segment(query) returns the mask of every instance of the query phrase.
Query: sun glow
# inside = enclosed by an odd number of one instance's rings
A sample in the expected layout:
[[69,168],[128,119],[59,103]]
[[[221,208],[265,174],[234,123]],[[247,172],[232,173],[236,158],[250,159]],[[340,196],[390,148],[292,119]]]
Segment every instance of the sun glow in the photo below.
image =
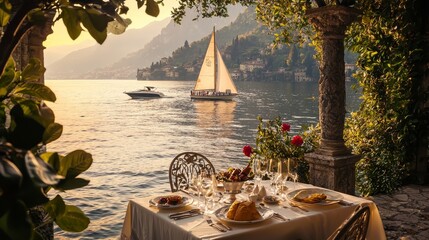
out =
[[[128,14],[122,17],[131,19],[132,23],[129,25],[128,29],[136,29],[141,28],[153,21],[159,21],[167,17],[171,16],[171,11],[172,7],[177,6],[177,1],[171,0],[164,0],[164,5],[160,5],[160,14],[156,17],[149,16],[145,12],[145,6],[139,9],[137,8],[137,4],[136,0],[127,0],[126,4],[129,8]],[[60,21],[56,22],[52,28],[53,29],[53,33],[49,35],[43,45],[46,47],[59,46],[69,45],[73,45],[87,41],[89,42],[96,43],[96,41],[90,36],[88,32],[84,31],[81,34],[76,40],[72,40],[68,34],[67,30],[63,23],[61,19]]]

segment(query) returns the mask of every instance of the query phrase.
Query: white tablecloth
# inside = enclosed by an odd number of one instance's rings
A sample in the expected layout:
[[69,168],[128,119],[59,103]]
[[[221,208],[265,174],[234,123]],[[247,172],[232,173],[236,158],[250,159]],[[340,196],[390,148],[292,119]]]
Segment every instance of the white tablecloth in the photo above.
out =
[[[327,206],[320,206],[313,208],[308,208],[308,212],[302,210],[294,207],[283,208],[282,204],[278,205],[267,205],[276,212],[290,219],[290,221],[281,221],[274,218],[271,218],[259,223],[247,224],[235,224],[227,223],[233,230],[223,233],[218,231],[207,224],[202,215],[186,219],[175,221],[168,218],[169,214],[190,209],[195,206],[188,206],[180,209],[162,210],[149,206],[149,200],[154,198],[154,196],[138,199],[130,200],[128,206],[121,235],[121,239],[142,240],[186,240],[209,239],[235,239],[256,240],[265,239],[273,240],[298,239],[307,240],[327,239],[353,212],[359,204],[366,204],[370,206],[371,211],[370,222],[367,235],[367,240],[382,240],[386,238],[382,222],[376,205],[371,201],[342,193],[345,202],[354,203],[353,205],[347,206],[338,204],[334,204]],[[299,184],[296,188],[304,187],[305,188],[314,186],[305,184]]]

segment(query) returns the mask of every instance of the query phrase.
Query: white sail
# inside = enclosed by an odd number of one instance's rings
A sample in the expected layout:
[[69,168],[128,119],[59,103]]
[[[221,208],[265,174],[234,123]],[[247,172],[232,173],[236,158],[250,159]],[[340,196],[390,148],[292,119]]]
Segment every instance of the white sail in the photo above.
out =
[[215,36],[213,31],[211,38],[205,57],[198,77],[197,81],[195,85],[194,90],[209,90],[213,91],[215,88],[215,84],[214,80],[215,74]]
[[237,90],[233,81],[232,80],[228,70],[216,45],[215,34],[214,28],[213,30],[210,41],[202,66],[196,83],[192,92],[191,90],[191,98],[194,99],[226,100],[232,100],[237,94]]
[[220,92],[226,92],[227,90],[231,93],[236,94],[237,90],[234,83],[231,78],[228,70],[226,66],[223,61],[223,60],[219,51],[216,46],[216,50],[217,56],[216,55],[217,63],[216,83],[216,87],[215,91]]

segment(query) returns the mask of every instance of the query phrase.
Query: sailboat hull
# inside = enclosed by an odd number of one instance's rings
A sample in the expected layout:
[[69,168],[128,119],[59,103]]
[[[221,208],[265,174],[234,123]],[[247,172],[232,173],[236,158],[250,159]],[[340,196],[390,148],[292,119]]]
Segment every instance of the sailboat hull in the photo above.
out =
[[217,95],[219,96],[213,95],[191,95],[191,99],[202,100],[233,100],[234,97],[238,95],[239,94],[230,94],[228,95]]

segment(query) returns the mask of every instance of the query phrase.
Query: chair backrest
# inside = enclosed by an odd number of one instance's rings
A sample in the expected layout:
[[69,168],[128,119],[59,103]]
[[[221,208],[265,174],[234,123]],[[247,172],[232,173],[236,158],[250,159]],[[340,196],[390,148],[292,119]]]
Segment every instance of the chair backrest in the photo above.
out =
[[355,211],[350,218],[345,221],[334,233],[329,239],[336,240],[347,240],[351,239],[356,240],[365,240],[369,223],[370,217],[370,208],[367,206],[359,206]]
[[181,189],[187,189],[192,178],[197,175],[204,171],[209,174],[215,174],[215,169],[211,162],[207,158],[201,154],[193,152],[183,152],[176,156],[172,161],[170,165],[169,172],[169,180],[172,192],[175,192]]

